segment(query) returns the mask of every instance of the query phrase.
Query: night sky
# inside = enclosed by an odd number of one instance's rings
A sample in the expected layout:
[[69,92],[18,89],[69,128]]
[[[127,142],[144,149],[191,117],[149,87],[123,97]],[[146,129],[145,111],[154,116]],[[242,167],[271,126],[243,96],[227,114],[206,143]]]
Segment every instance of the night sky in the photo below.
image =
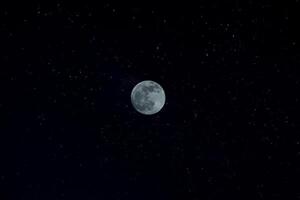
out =
[[[238,199],[243,200],[283,199],[287,200],[300,198],[299,182],[300,166],[299,107],[300,101],[300,0],[276,2],[268,1],[221,1],[209,0],[193,4],[173,2],[169,4],[141,2],[137,4],[99,2],[93,4],[73,2],[69,4],[62,2],[0,4],[0,200],[19,200],[174,200]],[[130,94],[134,86],[142,80],[153,80],[162,86],[166,94],[166,103],[160,112],[153,115],[143,115],[135,110],[131,103]]]

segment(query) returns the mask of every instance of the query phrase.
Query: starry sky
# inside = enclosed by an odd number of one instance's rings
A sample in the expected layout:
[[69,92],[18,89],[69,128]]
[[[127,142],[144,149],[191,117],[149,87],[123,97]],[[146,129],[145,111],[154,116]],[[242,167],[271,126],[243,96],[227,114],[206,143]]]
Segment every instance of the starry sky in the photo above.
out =
[[[158,3],[111,3],[107,2],[85,3],[54,1],[50,4],[36,3],[0,4],[0,166],[0,199],[37,200],[83,199],[88,200],[102,199],[107,200],[148,200],[261,199],[295,199],[300,197],[296,182],[299,176],[300,141],[299,132],[300,53],[299,20],[300,0],[277,3],[270,1],[214,1],[201,1],[197,4],[179,3],[166,4]],[[166,94],[166,104],[160,112],[154,115],[143,115],[135,111],[130,101],[130,94],[134,86],[142,80],[153,80],[163,87]]]

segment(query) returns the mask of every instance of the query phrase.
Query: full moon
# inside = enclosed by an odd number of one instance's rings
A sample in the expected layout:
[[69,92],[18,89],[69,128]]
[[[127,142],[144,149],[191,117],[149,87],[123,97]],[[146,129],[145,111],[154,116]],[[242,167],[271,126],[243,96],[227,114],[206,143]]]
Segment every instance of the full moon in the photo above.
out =
[[165,98],[165,93],[162,87],[157,83],[148,79],[137,84],[133,89],[131,93],[131,101],[134,108],[139,112],[145,115],[151,115],[156,113],[160,111],[164,105],[166,97]]

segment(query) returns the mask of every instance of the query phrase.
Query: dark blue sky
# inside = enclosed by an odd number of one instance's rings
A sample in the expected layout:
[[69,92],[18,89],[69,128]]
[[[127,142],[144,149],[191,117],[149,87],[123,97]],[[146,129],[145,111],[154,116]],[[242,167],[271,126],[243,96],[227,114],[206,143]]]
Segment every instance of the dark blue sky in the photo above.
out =
[[[182,199],[186,200],[221,199],[292,199],[299,196],[295,183],[300,168],[295,161],[299,156],[299,117],[300,61],[298,21],[299,0],[279,3],[268,1],[203,1],[193,5],[182,4],[142,3],[131,5],[127,2],[122,4],[101,3],[93,4],[72,2],[71,4],[55,1],[50,4],[25,2],[17,5],[0,3],[0,120],[1,166],[5,169],[0,171],[0,199],[84,199],[88,200],[101,199]],[[162,111],[152,116],[144,116],[134,110],[129,99],[132,87],[142,80],[154,80],[162,85],[166,94],[166,103]]]

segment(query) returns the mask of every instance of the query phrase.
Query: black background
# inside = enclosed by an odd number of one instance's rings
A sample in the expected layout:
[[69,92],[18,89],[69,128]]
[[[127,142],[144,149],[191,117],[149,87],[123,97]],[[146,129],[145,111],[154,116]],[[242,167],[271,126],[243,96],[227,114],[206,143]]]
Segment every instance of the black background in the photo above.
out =
[[[102,2],[95,4],[54,2],[50,4],[30,3],[0,4],[0,130],[1,152],[0,191],[1,199],[83,199],[87,200],[102,199],[193,199],[294,199],[300,196],[297,186],[299,167],[296,162],[300,155],[299,147],[300,141],[297,129],[299,125],[300,58],[299,23],[300,2],[296,0],[277,3],[269,1],[201,1],[197,4],[175,3],[165,5],[161,3],[117,4]],[[134,110],[130,101],[130,93],[135,84],[148,79],[156,81],[164,87],[167,102],[161,112],[151,116],[144,116]]]

